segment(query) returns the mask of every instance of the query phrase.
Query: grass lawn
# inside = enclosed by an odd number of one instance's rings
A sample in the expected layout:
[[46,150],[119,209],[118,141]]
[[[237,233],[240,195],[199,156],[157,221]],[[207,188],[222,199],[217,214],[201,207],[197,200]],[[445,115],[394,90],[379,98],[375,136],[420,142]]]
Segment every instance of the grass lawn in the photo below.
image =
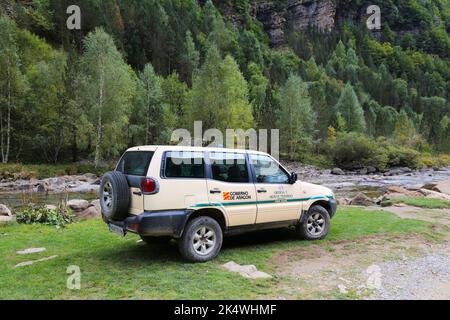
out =
[[441,209],[450,208],[450,201],[443,200],[439,199],[423,198],[419,198],[399,197],[401,198],[394,199],[387,201],[385,205],[388,206],[398,203],[404,203],[404,204],[416,207],[432,209]]
[[[275,291],[280,281],[276,276],[270,280],[250,280],[221,269],[220,265],[232,260],[240,264],[255,264],[260,270],[270,272],[269,265],[273,256],[281,251],[302,246],[309,246],[311,242],[300,241],[293,230],[280,230],[260,232],[226,239],[220,256],[214,261],[204,264],[187,264],[180,258],[175,243],[160,246],[137,243],[138,237],[131,235],[121,238],[108,232],[105,224],[99,220],[92,220],[73,224],[64,229],[38,225],[34,226],[12,224],[0,226],[0,299],[252,299],[267,296]],[[439,238],[432,230],[429,223],[415,220],[401,220],[389,212],[369,212],[360,208],[341,207],[337,215],[333,220],[329,238],[320,242],[325,247],[333,241],[355,239],[374,234],[389,234],[418,233],[430,238]],[[78,265],[82,271],[81,290],[73,291],[66,288],[67,275],[66,270],[69,265]],[[16,251],[32,247],[45,247],[48,251],[21,257]],[[29,260],[35,260],[57,254],[57,259],[35,263],[29,266],[14,268],[16,264]]]

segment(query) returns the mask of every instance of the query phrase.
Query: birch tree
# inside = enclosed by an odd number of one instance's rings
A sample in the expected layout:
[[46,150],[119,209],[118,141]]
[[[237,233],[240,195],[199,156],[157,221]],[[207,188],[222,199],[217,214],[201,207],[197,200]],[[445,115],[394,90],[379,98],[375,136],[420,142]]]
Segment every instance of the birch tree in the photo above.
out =
[[20,60],[15,38],[16,32],[16,26],[9,18],[0,16],[0,30],[2,30],[0,34],[0,123],[0,143],[1,159],[2,163],[8,163],[10,155],[11,137],[13,129],[12,124],[12,114],[22,100],[25,92],[25,79],[20,69]]
[[95,144],[94,159],[97,167],[103,156],[116,156],[123,148],[124,127],[128,121],[128,112],[135,87],[132,70],[128,67],[120,53],[117,49],[111,36],[106,33],[101,27],[96,30],[88,34],[84,40],[84,53],[81,59],[81,71],[78,81],[79,96],[81,100],[81,105],[85,108],[88,115]]

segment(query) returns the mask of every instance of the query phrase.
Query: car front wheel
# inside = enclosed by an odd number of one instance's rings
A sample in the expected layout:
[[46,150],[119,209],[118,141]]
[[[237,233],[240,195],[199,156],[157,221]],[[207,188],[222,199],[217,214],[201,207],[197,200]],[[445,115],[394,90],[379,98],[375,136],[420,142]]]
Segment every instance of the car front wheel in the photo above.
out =
[[317,240],[324,239],[328,235],[330,224],[330,216],[327,210],[321,206],[315,205],[317,206],[312,206],[302,219],[297,228],[298,231],[302,239],[309,240]]
[[181,238],[178,243],[180,254],[186,259],[192,262],[206,262],[212,260],[217,257],[222,246],[223,238],[222,230],[217,221],[212,218],[206,216],[202,216],[194,219],[188,222]]

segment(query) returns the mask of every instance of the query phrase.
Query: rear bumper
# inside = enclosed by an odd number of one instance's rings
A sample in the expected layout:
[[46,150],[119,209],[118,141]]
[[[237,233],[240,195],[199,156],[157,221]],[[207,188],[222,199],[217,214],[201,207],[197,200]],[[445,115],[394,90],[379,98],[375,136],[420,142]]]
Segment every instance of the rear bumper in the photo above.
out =
[[130,232],[144,236],[171,236],[178,239],[182,234],[187,221],[193,210],[178,210],[176,211],[146,212],[136,216],[131,216],[122,221],[105,221],[123,229],[126,233]]

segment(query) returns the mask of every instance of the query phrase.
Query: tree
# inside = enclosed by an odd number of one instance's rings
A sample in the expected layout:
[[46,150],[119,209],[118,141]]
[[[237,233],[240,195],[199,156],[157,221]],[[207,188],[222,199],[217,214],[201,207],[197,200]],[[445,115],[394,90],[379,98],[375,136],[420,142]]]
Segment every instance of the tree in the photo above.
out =
[[342,92],[337,104],[334,108],[334,113],[336,116],[339,112],[345,121],[347,131],[365,132],[366,126],[363,109],[355,92],[352,85],[349,83],[347,83]]
[[163,135],[164,131],[165,108],[163,104],[163,94],[161,86],[161,79],[155,72],[151,64],[147,64],[142,72],[138,75],[138,83],[137,98],[138,104],[134,114],[137,115],[139,123],[143,124],[142,128],[143,134],[143,141],[146,145],[162,143],[164,139]]
[[288,79],[286,83],[281,89],[280,96],[280,116],[278,124],[281,131],[281,150],[288,153],[291,160],[294,160],[297,154],[300,149],[307,150],[312,143],[312,135],[315,127],[316,117],[311,108],[311,102],[306,85],[299,76],[291,75]]
[[85,50],[81,59],[81,71],[79,75],[78,82],[80,104],[84,106],[86,112],[89,116],[91,127],[95,136],[95,149],[94,158],[97,167],[103,155],[116,156],[123,147],[123,129],[128,120],[127,112],[135,87],[131,70],[125,63],[122,56],[117,49],[111,37],[102,28],[98,28],[93,32],[89,33],[84,40],[84,46]]
[[252,62],[248,65],[249,81],[249,93],[250,101],[252,105],[253,109],[253,115],[256,124],[258,128],[263,128],[263,120],[264,116],[267,111],[264,107],[266,103],[267,94],[266,93],[269,88],[269,81],[262,73],[260,69],[257,64]]
[[187,116],[190,127],[196,121],[203,121],[203,128],[215,128],[223,131],[227,129],[246,129],[251,128],[253,124],[252,109],[248,99],[248,86],[235,60],[229,55],[222,59],[218,50],[213,44],[208,51],[205,61],[198,74],[194,76],[193,85],[187,110]]
[[199,67],[200,55],[196,48],[190,31],[187,31],[186,34],[185,45],[185,49],[183,57],[183,78],[190,86],[192,82],[192,76],[195,70]]
[[21,62],[16,41],[16,26],[8,17],[0,16],[0,46],[2,48],[0,52],[0,143],[2,162],[6,164],[9,160],[11,146],[12,124],[12,114],[22,102],[22,98],[26,89],[25,78],[21,71]]

